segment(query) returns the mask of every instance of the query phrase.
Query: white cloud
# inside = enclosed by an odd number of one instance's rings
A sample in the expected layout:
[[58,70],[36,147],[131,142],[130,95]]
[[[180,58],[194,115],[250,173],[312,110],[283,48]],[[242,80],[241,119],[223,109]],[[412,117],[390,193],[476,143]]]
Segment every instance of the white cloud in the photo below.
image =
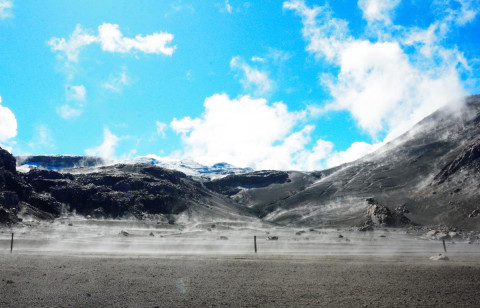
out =
[[192,159],[202,164],[209,165],[220,162],[228,162],[236,166],[249,167],[256,169],[301,170],[317,170],[354,160],[376,149],[378,145],[369,145],[365,143],[354,143],[350,148],[343,152],[334,152],[334,143],[320,139],[316,140],[312,148],[308,148],[312,140],[311,135],[316,127],[306,124],[301,127],[307,112],[289,112],[286,105],[280,102],[270,104],[264,99],[255,99],[248,96],[243,96],[236,99],[231,99],[225,94],[215,94],[205,100],[204,105],[205,109],[201,117],[193,119],[189,117],[171,120],[170,126],[176,133],[182,135],[183,153],[175,153],[175,157]]
[[363,17],[370,23],[376,21],[382,21],[386,24],[391,24],[391,15],[393,10],[397,7],[401,0],[359,0],[358,3],[359,8],[363,11]]
[[104,130],[104,134],[103,135],[104,139],[101,145],[98,146],[93,148],[87,149],[85,151],[86,154],[92,156],[98,156],[103,158],[107,158],[111,159],[115,158],[115,149],[121,139],[121,138],[111,133],[109,129],[105,128]]
[[248,65],[241,57],[233,57],[230,62],[230,67],[233,69],[237,69],[241,71],[244,75],[240,81],[242,85],[246,91],[251,91],[255,96],[259,96],[264,95],[272,91],[274,86],[273,81],[269,79],[267,73],[261,71]]
[[404,132],[417,122],[446,103],[460,101],[465,94],[457,68],[463,59],[454,49],[438,48],[431,50],[437,54],[431,59],[423,57],[420,53],[410,56],[406,53],[402,44],[402,38],[373,41],[355,38],[349,35],[344,21],[332,18],[332,13],[325,7],[307,7],[303,1],[284,2],[284,7],[293,10],[302,17],[304,38],[307,42],[307,50],[312,53],[319,59],[323,59],[340,69],[337,75],[322,75],[321,79],[333,98],[332,102],[325,107],[322,111],[337,110],[348,110],[361,128],[368,132],[375,139],[381,133],[386,133],[388,141]]
[[13,7],[13,2],[10,0],[0,0],[0,18],[3,19],[9,18],[13,17],[11,10]]
[[2,97],[0,95],[0,142],[7,142],[11,139],[15,137],[17,134],[17,123],[16,118],[12,111],[7,107],[5,107],[1,105],[2,101]]
[[155,33],[148,35],[137,35],[133,38],[124,37],[117,24],[104,23],[98,27],[98,35],[92,35],[83,29],[81,25],[77,25],[74,31],[70,36],[68,40],[64,38],[52,38],[48,43],[53,51],[59,51],[64,52],[68,60],[72,62],[77,62],[80,51],[82,47],[95,43],[99,43],[103,51],[123,53],[127,53],[136,50],[146,53],[161,54],[171,56],[176,48],[176,46],[169,46],[173,38],[173,34],[165,32]]
[[288,169],[296,167],[295,155],[302,151],[309,140],[309,135],[313,128],[312,126],[307,126],[296,132],[291,133],[295,126],[306,115],[303,113],[289,112],[286,105],[280,102],[269,105],[265,99],[254,99],[248,96],[243,96],[237,99],[231,99],[225,94],[216,94],[206,99],[204,103],[205,110],[201,117],[192,119],[188,117],[179,120],[175,119],[170,123],[171,128],[176,132],[182,135],[182,141],[184,145],[184,156],[208,165],[224,161],[240,166],[250,166],[258,169],[269,168]]
[[173,35],[165,32],[155,33],[151,35],[138,35],[133,38],[124,37],[120,30],[118,25],[105,23],[98,27],[99,34],[98,38],[104,51],[124,53],[130,52],[132,49],[147,53],[162,54],[170,56],[172,55],[176,47],[174,46],[167,46],[173,39]]
[[163,138],[167,137],[165,132],[168,127],[169,126],[165,123],[158,121],[156,121],[156,131],[157,135],[161,136]]
[[192,119],[188,116],[178,120],[175,118],[171,121],[170,125],[175,132],[184,134],[190,132],[194,127],[200,123],[201,123],[201,119]]
[[89,34],[86,30],[85,31],[79,23],[67,41],[65,38],[52,38],[48,43],[53,51],[60,51],[64,52],[68,60],[73,62],[77,62],[79,53],[81,48],[85,46],[89,45],[98,41],[97,37]]

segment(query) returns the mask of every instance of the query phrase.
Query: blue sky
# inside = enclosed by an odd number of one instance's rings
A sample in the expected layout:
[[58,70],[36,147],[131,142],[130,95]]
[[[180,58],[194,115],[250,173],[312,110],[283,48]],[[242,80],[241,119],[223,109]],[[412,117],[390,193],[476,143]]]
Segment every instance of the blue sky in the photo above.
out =
[[0,144],[16,155],[37,154],[85,154],[121,159],[151,154],[171,159],[191,159],[207,165],[225,161],[241,167],[309,170],[326,168],[361,157],[409,129],[412,125],[444,104],[460,101],[465,95],[479,93],[480,84],[477,77],[480,66],[478,1],[461,0],[407,1],[394,0],[324,1],[179,1],[28,1],[0,0]]

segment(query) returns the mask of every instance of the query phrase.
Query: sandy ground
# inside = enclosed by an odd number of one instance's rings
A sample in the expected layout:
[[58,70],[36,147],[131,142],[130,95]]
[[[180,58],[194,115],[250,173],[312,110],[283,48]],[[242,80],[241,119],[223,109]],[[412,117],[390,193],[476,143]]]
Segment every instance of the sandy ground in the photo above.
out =
[[195,256],[125,257],[98,255],[92,256],[15,253],[0,253],[0,307],[170,307],[308,307],[478,307],[480,300],[480,261],[476,258],[434,262],[422,257],[400,257],[332,256],[324,257],[254,256]]

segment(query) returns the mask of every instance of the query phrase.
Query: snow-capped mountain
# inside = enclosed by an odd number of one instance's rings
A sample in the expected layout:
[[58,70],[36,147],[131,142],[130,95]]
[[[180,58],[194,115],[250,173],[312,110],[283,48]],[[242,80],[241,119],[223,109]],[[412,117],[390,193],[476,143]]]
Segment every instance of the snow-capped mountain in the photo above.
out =
[[147,156],[138,157],[131,160],[121,161],[124,163],[145,163],[159,166],[168,169],[180,171],[188,175],[195,176],[207,176],[212,177],[236,174],[240,174],[253,171],[251,168],[238,168],[230,164],[223,162],[215,164],[211,166],[206,166],[198,163],[192,160],[180,160],[155,156],[157,155],[145,155]]
[[44,155],[22,156],[17,156],[17,169],[20,171],[27,171],[33,168],[42,168],[51,170],[76,169],[80,169],[97,167],[111,165],[120,163],[125,164],[132,164],[141,163],[159,166],[167,169],[179,171],[191,176],[205,176],[211,178],[221,177],[227,175],[240,174],[253,171],[251,168],[238,168],[229,164],[224,162],[215,164],[211,166],[206,166],[198,163],[192,160],[181,160],[156,156],[152,154],[131,159],[119,160],[109,160],[97,157],[72,155]]

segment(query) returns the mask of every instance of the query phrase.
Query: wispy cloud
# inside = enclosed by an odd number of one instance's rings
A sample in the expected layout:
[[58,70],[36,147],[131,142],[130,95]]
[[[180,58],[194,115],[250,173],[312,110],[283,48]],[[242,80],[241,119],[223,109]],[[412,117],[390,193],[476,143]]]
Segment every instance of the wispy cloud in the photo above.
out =
[[183,1],[176,1],[176,2],[171,4],[170,6],[170,10],[169,10],[163,15],[166,17],[168,17],[172,15],[180,12],[185,11],[195,12],[195,9],[193,5],[183,3]]
[[242,58],[237,56],[231,59],[230,63],[230,67],[233,69],[239,70],[242,72],[243,76],[240,80],[245,90],[250,92],[256,96],[261,96],[266,94],[272,91],[274,86],[274,82],[268,77],[267,73],[259,70],[251,66]]
[[72,106],[69,104],[64,104],[57,108],[57,114],[61,116],[63,119],[67,119],[74,118],[79,116],[83,113],[82,106]]
[[0,0],[0,18],[3,19],[12,18],[13,16],[12,10],[13,6],[13,1],[9,0]]
[[77,25],[75,29],[68,39],[55,37],[49,40],[48,44],[53,51],[63,52],[69,61],[73,62],[77,62],[80,51],[83,47],[93,44],[99,44],[103,51],[114,53],[128,53],[132,51],[136,51],[153,54],[161,54],[170,56],[174,53],[176,46],[168,45],[173,41],[174,35],[167,32],[160,32],[149,35],[137,35],[133,38],[125,37],[117,24],[104,23],[98,27],[98,35],[92,35],[90,31],[84,29],[81,25]]
[[156,134],[161,137],[164,138],[166,137],[166,130],[168,127],[169,126],[165,123],[158,121],[155,122],[156,126]]
[[123,67],[121,72],[116,75],[113,75],[109,77],[107,81],[102,84],[102,87],[108,90],[115,92],[120,92],[122,91],[124,87],[128,86],[130,84],[130,80],[127,74],[126,69],[127,68]]
[[45,124],[41,124],[36,126],[32,140],[28,144],[31,151],[38,152],[42,152],[50,150],[55,149],[55,144],[50,128]]

